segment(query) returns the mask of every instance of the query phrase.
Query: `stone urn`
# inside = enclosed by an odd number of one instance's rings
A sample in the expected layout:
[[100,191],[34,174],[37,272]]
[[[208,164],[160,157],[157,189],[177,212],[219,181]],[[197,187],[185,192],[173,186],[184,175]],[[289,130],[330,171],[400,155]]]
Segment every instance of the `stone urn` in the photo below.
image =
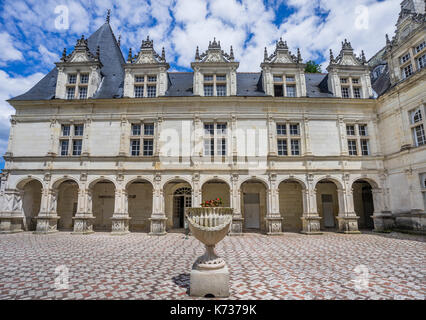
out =
[[190,295],[201,297],[209,296],[220,297],[229,297],[229,271],[224,259],[218,256],[215,251],[215,245],[223,239],[228,233],[232,222],[233,208],[213,207],[205,207],[203,208],[187,208],[185,214],[191,234],[197,239],[205,245],[206,250],[204,254],[198,258],[193,265],[190,276]]

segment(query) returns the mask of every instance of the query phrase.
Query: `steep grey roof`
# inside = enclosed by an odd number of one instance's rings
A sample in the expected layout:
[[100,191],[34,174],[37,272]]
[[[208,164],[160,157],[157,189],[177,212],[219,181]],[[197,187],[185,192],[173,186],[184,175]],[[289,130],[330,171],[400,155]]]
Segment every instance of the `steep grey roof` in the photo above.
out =
[[[125,62],[112,30],[109,24],[105,23],[94,33],[88,39],[88,44],[90,52],[95,54],[98,46],[100,47],[100,59],[103,65],[101,71],[102,77],[102,83],[99,90],[94,96],[94,98],[107,98],[122,97],[124,74],[123,65]],[[57,68],[55,67],[31,89],[27,92],[9,100],[49,100],[54,98],[57,78]]]
[[306,73],[305,75],[306,89],[307,97],[325,97],[323,98],[333,97],[333,94],[329,91],[328,86],[328,74],[314,73]]
[[388,66],[386,65],[385,69],[372,83],[373,90],[377,93],[378,96],[380,96],[384,93],[391,87],[391,83],[390,78]]
[[166,96],[174,97],[189,96],[193,95],[193,72],[177,72],[175,73],[168,73],[169,81],[169,87],[166,93]]
[[261,73],[237,73],[237,96],[265,96],[265,92],[262,88]]

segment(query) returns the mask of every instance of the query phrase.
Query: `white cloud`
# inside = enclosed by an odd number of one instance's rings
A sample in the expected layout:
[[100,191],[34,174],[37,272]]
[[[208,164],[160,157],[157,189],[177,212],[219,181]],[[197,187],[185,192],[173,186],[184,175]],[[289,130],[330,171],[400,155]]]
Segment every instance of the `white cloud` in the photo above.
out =
[[54,63],[59,61],[59,56],[56,54],[49,51],[45,46],[39,44],[38,51],[41,57],[40,58],[46,65],[51,67]]
[[3,32],[1,33],[0,34],[0,46],[1,50],[0,59],[1,61],[5,61],[22,60],[23,57],[21,52],[15,48],[12,37],[7,32]]

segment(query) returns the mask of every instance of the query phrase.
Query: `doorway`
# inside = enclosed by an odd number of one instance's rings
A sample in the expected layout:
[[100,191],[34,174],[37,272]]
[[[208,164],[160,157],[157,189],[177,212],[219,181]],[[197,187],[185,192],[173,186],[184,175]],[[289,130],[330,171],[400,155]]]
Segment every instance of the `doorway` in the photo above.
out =
[[191,188],[185,187],[176,190],[174,194],[173,207],[173,227],[178,229],[185,228],[185,217],[184,219],[185,208],[192,207],[192,192]]
[[334,228],[335,226],[334,216],[333,209],[333,199],[331,194],[322,194],[321,197],[322,202],[322,206],[324,221],[324,227],[329,228]]
[[260,229],[260,194],[258,193],[245,193],[244,196],[245,223],[245,228],[250,229]]

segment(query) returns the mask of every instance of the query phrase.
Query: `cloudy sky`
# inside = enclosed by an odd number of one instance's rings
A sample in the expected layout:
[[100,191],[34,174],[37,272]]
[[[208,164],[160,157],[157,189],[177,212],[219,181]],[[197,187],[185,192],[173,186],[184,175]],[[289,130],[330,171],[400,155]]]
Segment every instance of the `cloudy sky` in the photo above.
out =
[[[9,127],[9,119],[14,110],[5,100],[25,92],[54,67],[54,62],[58,61],[65,46],[71,52],[76,40],[83,34],[89,36],[104,23],[107,9],[111,9],[111,24],[116,36],[121,35],[123,55],[127,58],[128,48],[138,49],[142,40],[148,35],[153,39],[155,48],[160,52],[163,45],[172,71],[188,71],[197,45],[204,51],[208,45],[208,41],[216,37],[227,51],[232,44],[236,58],[240,63],[239,71],[257,72],[263,57],[263,47],[268,47],[269,54],[273,52],[275,42],[280,36],[286,41],[293,52],[300,48],[303,60],[314,60],[321,64],[324,70],[327,65],[328,49],[332,48],[337,56],[343,40],[347,37],[358,54],[363,48],[368,58],[384,46],[385,33],[393,35],[401,0],[207,0],[87,0],[83,1],[49,0],[1,0],[0,8],[0,156],[6,152]],[[0,170],[4,162],[0,159]]]

